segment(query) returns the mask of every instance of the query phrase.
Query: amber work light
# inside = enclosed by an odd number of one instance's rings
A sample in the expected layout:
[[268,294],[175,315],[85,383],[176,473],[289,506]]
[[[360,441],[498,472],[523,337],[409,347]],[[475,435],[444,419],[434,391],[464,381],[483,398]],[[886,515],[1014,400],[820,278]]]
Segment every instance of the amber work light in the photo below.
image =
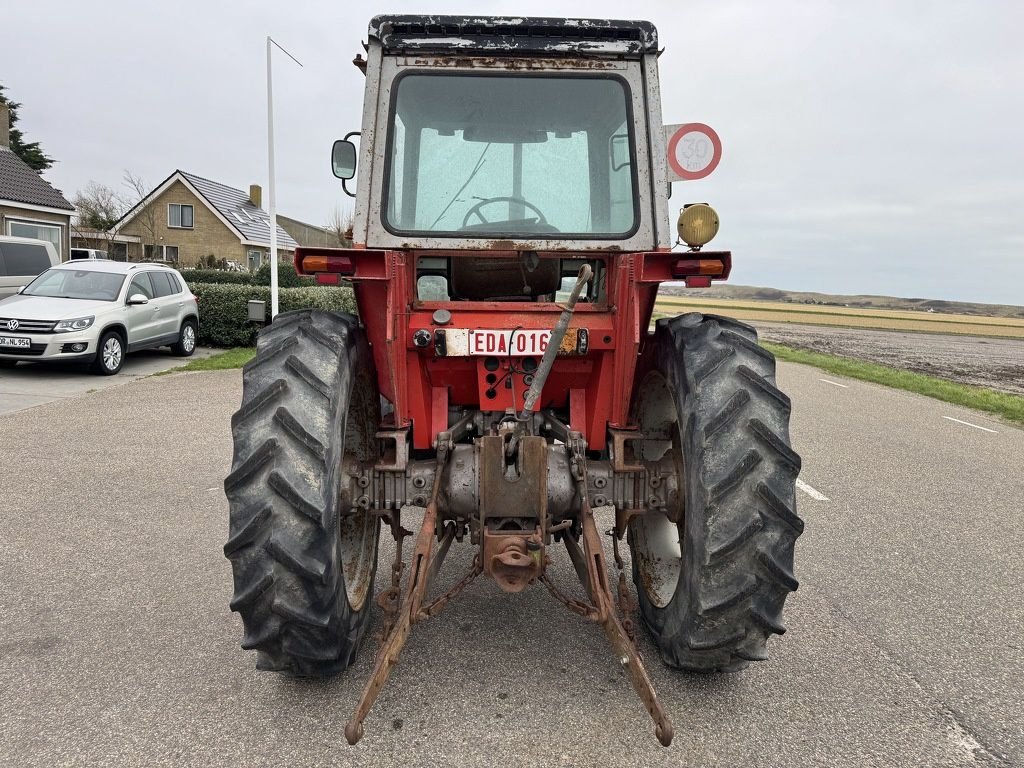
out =
[[679,238],[688,245],[698,249],[712,240],[718,232],[719,226],[719,219],[717,214],[711,206],[705,203],[687,204],[681,209],[677,227]]

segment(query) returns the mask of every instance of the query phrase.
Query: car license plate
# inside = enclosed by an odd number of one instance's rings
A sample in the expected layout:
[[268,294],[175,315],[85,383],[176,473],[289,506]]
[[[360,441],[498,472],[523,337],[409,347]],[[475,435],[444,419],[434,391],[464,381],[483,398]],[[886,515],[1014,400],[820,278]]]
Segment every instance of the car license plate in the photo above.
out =
[[31,338],[20,338],[0,336],[0,346],[16,348],[31,348]]
[[547,347],[551,332],[547,330],[533,330],[520,329],[516,330],[469,330],[469,354],[476,356],[534,356],[543,355]]

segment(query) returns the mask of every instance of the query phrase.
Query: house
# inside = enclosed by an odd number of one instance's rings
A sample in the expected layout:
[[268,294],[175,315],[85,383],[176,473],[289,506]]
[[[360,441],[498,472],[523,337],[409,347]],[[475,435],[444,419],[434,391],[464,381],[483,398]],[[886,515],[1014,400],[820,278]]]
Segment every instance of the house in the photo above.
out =
[[[196,266],[208,259],[233,261],[252,269],[258,268],[269,255],[270,235],[269,215],[262,209],[262,191],[259,185],[252,185],[247,192],[180,170],[175,171],[126,213],[111,229],[115,245],[119,235],[125,242],[116,245],[112,257],[130,260],[165,261],[184,267]],[[278,256],[281,261],[290,260],[297,243],[279,224],[277,228]]]
[[338,235],[329,228],[313,225],[277,213],[278,224],[302,247],[340,247]]
[[71,215],[74,211],[72,204],[66,200],[60,191],[54,188],[10,149],[9,107],[0,103],[0,234],[46,240],[53,243],[62,260],[67,260],[70,253],[70,235]]

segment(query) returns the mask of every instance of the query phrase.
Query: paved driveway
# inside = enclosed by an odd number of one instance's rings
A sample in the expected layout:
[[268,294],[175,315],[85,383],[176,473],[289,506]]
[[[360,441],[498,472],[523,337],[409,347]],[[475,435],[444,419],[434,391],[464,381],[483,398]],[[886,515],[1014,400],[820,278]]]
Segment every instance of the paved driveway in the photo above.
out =
[[[0,368],[0,414],[17,411],[57,400],[76,397],[99,390],[121,385],[163,371],[184,365],[189,359],[177,357],[164,348],[133,353],[126,357],[121,371],[116,376],[103,376],[92,374],[86,365],[27,363],[22,362],[12,369]],[[199,347],[191,359],[208,357],[220,351],[215,349]]]

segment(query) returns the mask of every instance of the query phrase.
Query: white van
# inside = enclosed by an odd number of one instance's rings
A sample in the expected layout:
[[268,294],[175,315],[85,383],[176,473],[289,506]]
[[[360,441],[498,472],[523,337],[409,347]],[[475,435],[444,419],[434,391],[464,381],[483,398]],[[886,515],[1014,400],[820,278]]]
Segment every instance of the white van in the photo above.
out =
[[104,259],[108,259],[108,255],[107,251],[92,249],[72,247],[70,251],[70,260],[81,260]]
[[41,273],[60,263],[60,258],[53,244],[44,240],[7,236],[0,236],[0,299],[16,294],[21,287],[25,286]]

